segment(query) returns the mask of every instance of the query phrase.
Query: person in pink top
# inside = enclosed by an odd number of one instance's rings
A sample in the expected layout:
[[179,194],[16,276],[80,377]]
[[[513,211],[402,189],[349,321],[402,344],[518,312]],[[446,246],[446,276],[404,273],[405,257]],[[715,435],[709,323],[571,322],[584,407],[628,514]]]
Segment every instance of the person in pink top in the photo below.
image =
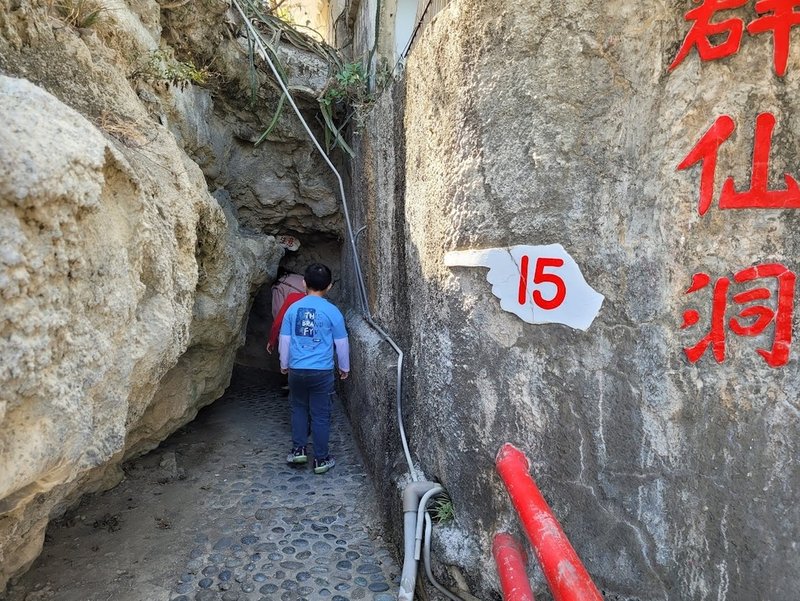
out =
[[270,355],[277,348],[280,331],[284,316],[289,307],[295,302],[305,297],[307,293],[301,292],[292,292],[287,296],[275,317],[270,332],[266,349]]
[[276,281],[272,287],[272,311],[273,319],[275,319],[279,311],[283,306],[287,297],[293,293],[305,294],[305,286],[303,276],[292,272],[281,266],[278,270]]

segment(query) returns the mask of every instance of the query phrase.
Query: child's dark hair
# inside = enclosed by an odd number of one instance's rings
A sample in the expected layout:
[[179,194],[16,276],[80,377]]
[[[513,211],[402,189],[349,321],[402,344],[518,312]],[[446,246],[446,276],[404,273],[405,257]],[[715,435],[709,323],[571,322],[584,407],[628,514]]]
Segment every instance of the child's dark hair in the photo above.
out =
[[307,288],[318,292],[321,291],[325,291],[332,282],[332,277],[331,270],[323,264],[319,263],[315,263],[310,265],[309,265],[305,271],[304,277]]

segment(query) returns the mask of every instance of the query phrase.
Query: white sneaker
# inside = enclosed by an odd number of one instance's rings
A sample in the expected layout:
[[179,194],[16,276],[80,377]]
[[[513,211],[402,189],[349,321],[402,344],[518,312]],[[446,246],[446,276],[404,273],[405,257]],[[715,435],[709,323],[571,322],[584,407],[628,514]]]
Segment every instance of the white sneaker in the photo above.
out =
[[331,469],[335,466],[335,459],[329,455],[327,458],[320,460],[314,459],[314,474],[321,474],[325,473]]
[[292,449],[290,453],[287,456],[287,463],[294,464],[303,464],[307,462],[306,447],[297,447]]

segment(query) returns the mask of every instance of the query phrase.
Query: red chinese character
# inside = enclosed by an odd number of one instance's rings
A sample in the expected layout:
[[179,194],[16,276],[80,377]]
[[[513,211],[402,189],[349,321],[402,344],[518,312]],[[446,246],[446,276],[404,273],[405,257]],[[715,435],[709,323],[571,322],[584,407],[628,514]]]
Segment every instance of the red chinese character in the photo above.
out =
[[[770,113],[763,113],[757,116],[756,123],[750,185],[748,190],[736,192],[734,180],[731,176],[725,181],[720,194],[719,207],[724,210],[733,209],[758,208],[793,209],[800,208],[800,185],[789,173],[784,174],[786,190],[768,190],[769,159],[772,135],[775,124],[775,117]],[[698,213],[703,216],[712,204],[717,162],[720,147],[730,136],[736,127],[731,117],[723,114],[715,122],[678,166],[678,170],[686,169],[698,162],[702,162],[699,205]]]
[[[746,4],[747,0],[693,0],[701,5],[688,11],[683,18],[687,21],[694,21],[684,41],[675,58],[668,68],[670,71],[677,67],[689,53],[693,47],[696,47],[701,60],[708,61],[722,58],[738,53],[744,29],[744,22],[739,18],[730,18],[717,23],[710,22],[717,11],[737,8]],[[726,34],[725,40],[715,45],[711,40],[711,36]]]
[[[776,263],[767,263],[742,270],[734,275],[734,282],[742,284],[761,278],[776,278],[778,285],[777,310],[762,304],[746,306],[727,322],[729,327],[735,335],[750,337],[760,335],[770,324],[775,323],[772,349],[757,349],[758,354],[772,367],[780,367],[788,363],[792,334],[793,303],[796,275],[783,265]],[[695,363],[711,345],[716,362],[723,362],[725,358],[725,317],[730,278],[718,278],[714,285],[709,333],[695,345],[683,350],[690,362]],[[772,294],[768,288],[760,287],[745,291],[733,296],[734,303],[741,305],[771,298]],[[703,289],[711,282],[710,277],[704,273],[696,273],[687,294]],[[686,310],[682,329],[695,325],[701,316],[696,310]],[[752,319],[749,324],[741,321]]]
[[[720,278],[714,285],[711,316],[709,333],[694,346],[690,348],[684,348],[685,353],[690,362],[695,363],[706,351],[708,347],[712,345],[712,351],[717,362],[721,364],[725,359],[725,343],[724,320],[727,302],[727,295],[730,283],[729,278]],[[693,275],[693,282],[685,294],[689,294],[706,287],[710,282],[710,277],[706,274],[701,272]],[[700,314],[695,310],[688,310],[684,312],[684,321],[681,330],[694,325],[700,320]]]
[[678,170],[684,170],[698,162],[702,162],[700,190],[700,196],[698,211],[701,216],[710,208],[713,198],[715,177],[719,148],[731,135],[736,127],[732,118],[727,115],[720,116],[678,166]]
[[789,174],[785,173],[786,190],[768,190],[768,176],[772,134],[776,121],[774,116],[770,113],[761,113],[756,120],[756,124],[751,174],[750,189],[740,193],[736,193],[733,178],[729,177],[724,183],[720,196],[720,209],[761,208],[800,208],[800,188],[796,180]]
[[[757,349],[757,351],[771,367],[779,367],[788,363],[792,334],[793,303],[796,275],[783,265],[776,263],[769,263],[747,268],[733,276],[737,283],[745,283],[761,278],[776,278],[778,283],[778,294],[777,311],[763,305],[755,305],[744,308],[738,315],[730,320],[730,329],[739,336],[755,336],[763,332],[770,323],[775,323],[773,344],[771,350]],[[756,288],[733,296],[734,303],[742,304],[756,300],[770,299],[771,291],[766,288]],[[747,318],[756,317],[755,321],[748,326],[742,326],[737,318]]]
[[800,7],[800,0],[758,0],[755,5],[756,12],[762,16],[755,19],[747,26],[748,33],[752,35],[772,31],[774,40],[773,59],[776,74],[781,77],[785,76],[788,60],[791,28],[800,23],[800,13],[795,12],[795,8]]

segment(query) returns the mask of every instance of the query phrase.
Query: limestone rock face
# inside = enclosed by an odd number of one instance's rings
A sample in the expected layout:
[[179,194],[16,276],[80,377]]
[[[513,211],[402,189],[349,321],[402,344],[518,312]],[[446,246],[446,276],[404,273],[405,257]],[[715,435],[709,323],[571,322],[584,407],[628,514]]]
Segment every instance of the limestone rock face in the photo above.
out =
[[[369,115],[360,147],[359,210],[375,217],[363,238],[367,276],[375,314],[405,343],[408,391],[404,413],[413,454],[429,477],[441,480],[455,501],[456,524],[438,546],[440,561],[460,566],[481,598],[499,589],[489,552],[492,533],[504,527],[524,536],[492,464],[499,446],[510,441],[528,453],[536,479],[597,584],[611,600],[796,598],[800,560],[791,550],[800,535],[798,445],[800,438],[796,317],[789,363],[772,369],[756,351],[773,346],[774,323],[756,338],[734,335],[728,320],[743,308],[727,298],[725,362],[716,361],[710,349],[694,364],[683,353],[709,332],[713,285],[688,295],[693,273],[706,272],[713,282],[752,265],[775,262],[800,269],[797,210],[722,210],[716,205],[725,177],[734,176],[737,191],[749,188],[755,117],[764,111],[776,115],[769,170],[770,189],[784,189],[783,172],[799,177],[796,97],[799,65],[791,58],[786,78],[774,75],[772,35],[746,36],[736,57],[701,63],[695,50],[671,73],[667,70],[690,26],[682,18],[693,2],[502,2],[451,2],[424,31],[407,63],[404,107],[387,98]],[[447,251],[517,246],[561,244],[576,261],[590,286],[606,297],[599,315],[585,333],[557,324],[533,326],[502,310],[481,268],[449,268],[443,260]],[[372,420],[358,429],[382,479],[401,479],[405,468],[396,438],[386,435],[390,399],[368,393],[390,385],[391,369],[375,372],[355,343],[351,411]],[[712,206],[704,216],[697,213],[701,165],[679,172],[676,167],[721,114],[737,122],[736,134],[722,146]],[[731,284],[731,295],[763,285],[772,295],[764,304],[777,307],[777,281],[768,277],[749,285]],[[751,3],[724,14],[749,22],[756,16]],[[698,309],[701,322],[682,331],[683,313]],[[536,594],[547,598],[541,575],[530,566]],[[385,244],[391,238],[406,243],[400,255]],[[358,384],[360,369],[371,382]]]
[[[282,254],[272,238],[239,235],[237,221],[208,194],[197,167],[187,160],[163,183],[142,164],[128,158],[84,117],[28,81],[0,76],[0,111],[7,126],[0,135],[0,160],[5,175],[0,181],[3,249],[1,286],[3,339],[2,390],[3,421],[0,425],[0,493],[4,526],[17,521],[13,528],[0,528],[3,576],[13,573],[37,555],[47,517],[64,493],[102,482],[109,464],[153,446],[225,390],[252,289],[264,280]],[[164,131],[162,146],[180,160],[181,152]]]
[[[161,36],[179,36],[174,22],[165,27],[158,4],[144,0],[127,4],[106,2],[100,20],[90,27],[75,27],[51,3],[24,0],[0,6],[0,242],[0,554],[0,591],[8,578],[25,569],[40,551],[47,522],[85,492],[112,486],[122,476],[118,466],[126,457],[149,450],[224,392],[238,347],[243,344],[246,315],[258,287],[271,279],[284,252],[271,234],[290,225],[279,216],[294,205],[307,206],[303,215],[318,215],[317,227],[335,232],[339,217],[318,179],[307,198],[296,185],[291,196],[259,164],[279,165],[288,179],[297,182],[310,163],[303,142],[291,140],[291,123],[284,128],[280,145],[268,141],[252,156],[252,135],[270,115],[267,108],[253,109],[240,121],[214,109],[230,101],[196,89],[191,81],[173,82],[142,74],[167,43]],[[230,69],[236,66],[234,51],[242,42],[231,22],[215,17],[209,39],[224,39]],[[267,216],[241,210],[237,180],[245,171]],[[205,119],[215,135],[197,144]],[[308,90],[318,76],[309,70]],[[219,10],[217,4],[207,3],[205,11]],[[245,51],[241,71],[247,74]]]
[[215,106],[208,91],[194,88],[183,91],[174,90],[176,100],[171,127],[190,155],[202,169],[212,187],[221,187],[227,190],[241,224],[251,230],[279,234],[288,231],[300,234],[319,233],[337,234],[343,227],[331,172],[311,145],[305,142],[305,133],[299,125],[295,125],[296,117],[286,108],[282,117],[284,128],[276,133],[268,143],[253,147],[264,131],[250,112],[228,112],[229,106]]
[[[308,139],[305,131],[287,101],[265,143],[255,146],[272,121],[279,98],[267,64],[256,61],[263,68],[252,72],[247,59],[248,46],[244,31],[236,25],[238,13],[224,3],[215,4],[198,16],[195,7],[190,3],[167,13],[164,22],[168,37],[175,48],[199,64],[211,64],[217,74],[216,79],[224,81],[224,90],[213,99],[209,90],[192,87],[171,90],[172,99],[159,113],[193,159],[198,163],[212,188],[223,187],[229,192],[239,220],[246,228],[273,234],[286,232],[339,234],[342,226],[336,182],[330,170]],[[317,125],[318,98],[332,74],[329,66],[320,56],[284,43],[277,51],[290,90],[320,140],[325,140],[324,133]],[[251,77],[256,79],[258,92],[253,98]]]

